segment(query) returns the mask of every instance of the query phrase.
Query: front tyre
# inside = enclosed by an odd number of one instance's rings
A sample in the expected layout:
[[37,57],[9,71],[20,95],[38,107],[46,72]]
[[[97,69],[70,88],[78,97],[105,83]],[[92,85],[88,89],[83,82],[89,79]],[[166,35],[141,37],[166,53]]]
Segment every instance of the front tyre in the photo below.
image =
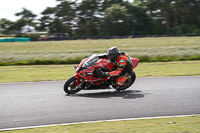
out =
[[67,80],[64,85],[64,91],[69,94],[74,94],[80,91],[81,89],[80,88],[76,89],[76,87],[77,79],[73,76]]
[[112,87],[114,88],[118,91],[124,90],[128,88],[135,82],[136,76],[135,72],[133,70],[132,73],[128,78],[122,87],[121,85],[120,87],[115,85],[115,86]]

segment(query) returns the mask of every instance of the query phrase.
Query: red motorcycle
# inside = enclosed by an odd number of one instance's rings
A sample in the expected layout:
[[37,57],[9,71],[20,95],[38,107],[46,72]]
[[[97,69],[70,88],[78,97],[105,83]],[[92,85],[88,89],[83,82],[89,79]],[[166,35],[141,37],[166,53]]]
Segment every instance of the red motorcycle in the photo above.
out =
[[[115,84],[118,77],[104,77],[102,76],[100,71],[110,72],[116,69],[116,67],[109,59],[105,58],[100,59],[96,54],[94,54],[89,57],[84,59],[83,59],[79,65],[75,65],[74,67],[76,70],[76,74],[67,80],[64,85],[64,91],[69,94],[74,94],[80,91],[80,90],[84,90],[103,89],[111,89],[111,87],[117,90],[117,91],[124,90],[130,87],[134,82],[136,78],[135,72],[133,70],[132,72],[127,79],[123,86],[120,86],[120,87]],[[131,58],[133,64],[133,68],[134,68],[138,65],[139,61],[139,59],[130,57],[130,60]]]

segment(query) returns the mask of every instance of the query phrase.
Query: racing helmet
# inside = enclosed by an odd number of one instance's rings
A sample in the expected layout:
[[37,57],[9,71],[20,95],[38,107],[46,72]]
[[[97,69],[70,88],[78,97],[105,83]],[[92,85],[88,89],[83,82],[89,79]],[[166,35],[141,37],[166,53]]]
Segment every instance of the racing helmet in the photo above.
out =
[[113,62],[117,60],[120,54],[120,53],[117,47],[112,47],[107,50],[107,55],[109,59]]

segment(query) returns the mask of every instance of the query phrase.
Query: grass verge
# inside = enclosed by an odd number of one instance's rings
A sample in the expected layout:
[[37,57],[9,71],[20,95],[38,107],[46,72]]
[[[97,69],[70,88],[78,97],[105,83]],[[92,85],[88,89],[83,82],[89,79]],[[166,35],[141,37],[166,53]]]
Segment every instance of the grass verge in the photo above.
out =
[[48,41],[26,42],[8,42],[0,43],[0,65],[21,65],[52,64],[67,64],[78,63],[84,56],[88,56],[95,53],[106,53],[107,49],[113,46],[117,46],[120,50],[127,52],[130,56],[138,58],[143,62],[152,62],[169,61],[192,60],[200,60],[200,47],[199,43],[200,41],[200,37],[162,37],[158,38],[144,38],[122,39],[116,39],[106,40],[102,39],[98,40],[79,40],[57,41]]
[[67,125],[61,125],[49,127],[36,128],[32,129],[13,130],[11,131],[2,131],[2,133],[200,133],[200,118],[199,114],[194,116],[181,117],[163,118],[150,119],[134,120],[121,121],[107,122],[100,122],[83,124]]
[[[67,80],[67,79],[75,74],[75,69],[74,71],[73,65],[27,65],[25,66],[0,66],[0,74],[1,72],[0,79],[0,83],[17,82],[42,81],[50,81],[63,80]],[[139,63],[139,64],[134,70],[136,73],[137,77],[159,77],[180,76],[185,76],[200,75],[200,61],[173,61],[171,62],[157,62],[143,63]]]

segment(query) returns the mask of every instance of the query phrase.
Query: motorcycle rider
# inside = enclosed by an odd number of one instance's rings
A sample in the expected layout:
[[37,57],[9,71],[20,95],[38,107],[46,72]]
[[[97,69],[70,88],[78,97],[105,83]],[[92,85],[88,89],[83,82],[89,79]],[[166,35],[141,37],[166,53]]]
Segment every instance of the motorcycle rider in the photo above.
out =
[[108,72],[100,71],[101,75],[104,77],[117,77],[116,83],[115,83],[118,87],[123,86],[125,82],[129,76],[130,75],[132,74],[133,66],[133,64],[131,60],[128,55],[124,52],[120,52],[117,47],[112,47],[107,50],[107,55],[105,56],[106,55],[100,56],[98,57],[101,58],[106,58],[106,56],[108,57],[107,58],[111,60],[116,66],[117,67],[114,71]]

